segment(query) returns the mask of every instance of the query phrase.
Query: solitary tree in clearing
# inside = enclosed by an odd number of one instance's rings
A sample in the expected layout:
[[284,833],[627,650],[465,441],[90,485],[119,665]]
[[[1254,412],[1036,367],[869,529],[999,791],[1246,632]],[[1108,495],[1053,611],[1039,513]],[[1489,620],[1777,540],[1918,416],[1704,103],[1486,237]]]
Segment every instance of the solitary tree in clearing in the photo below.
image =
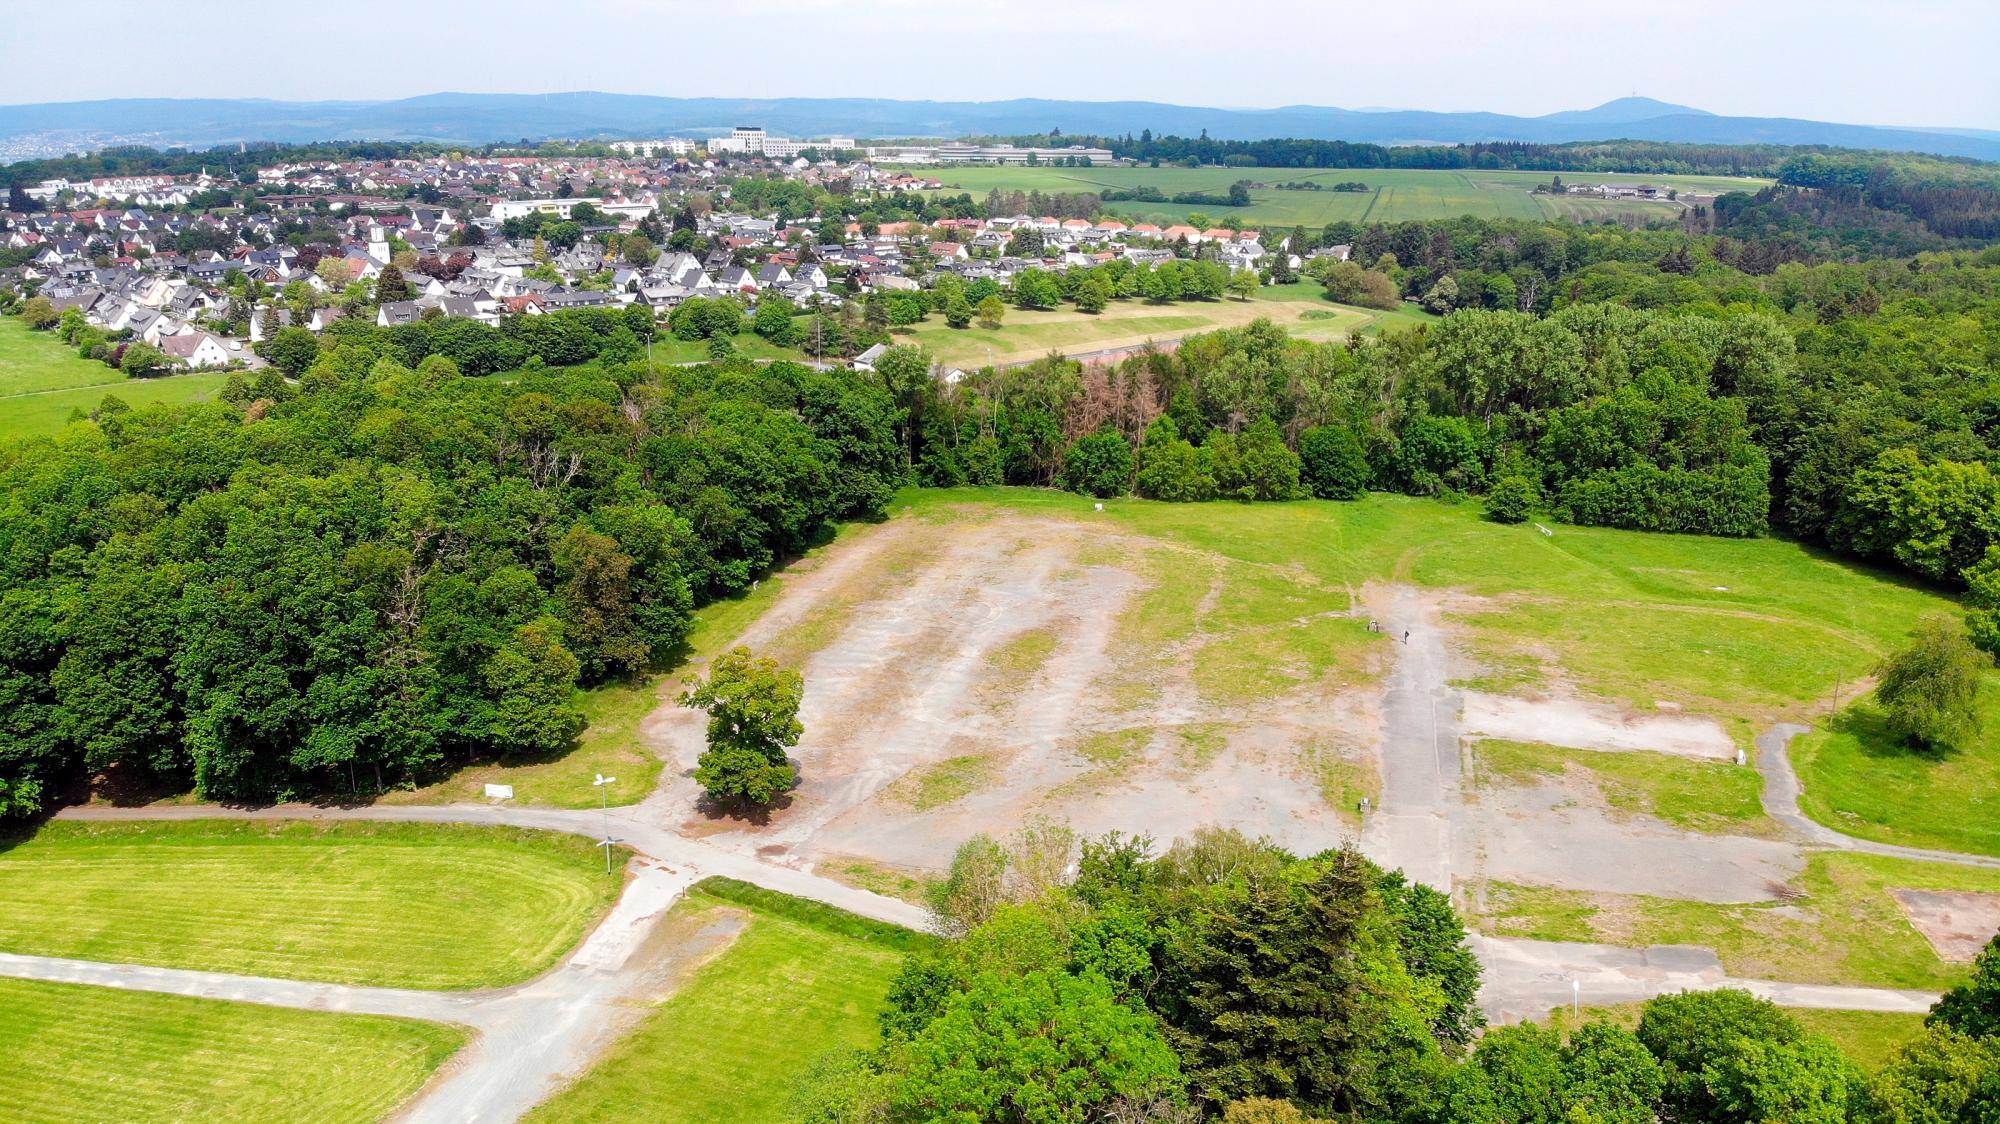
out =
[[681,697],[682,704],[708,711],[707,747],[697,763],[696,780],[717,800],[739,800],[757,806],[768,804],[796,782],[796,771],[787,759],[786,750],[796,745],[804,729],[796,718],[802,697],[802,679],[797,671],[784,668],[770,658],[755,657],[747,648],[737,647],[716,658],[705,681],[697,683]]
[[1986,661],[1953,623],[1941,617],[1929,617],[1921,623],[1910,646],[1888,658],[1879,669],[1877,696],[1886,711],[1890,728],[1910,742],[1931,752],[1950,752],[1978,728],[1977,698],[1980,676]]

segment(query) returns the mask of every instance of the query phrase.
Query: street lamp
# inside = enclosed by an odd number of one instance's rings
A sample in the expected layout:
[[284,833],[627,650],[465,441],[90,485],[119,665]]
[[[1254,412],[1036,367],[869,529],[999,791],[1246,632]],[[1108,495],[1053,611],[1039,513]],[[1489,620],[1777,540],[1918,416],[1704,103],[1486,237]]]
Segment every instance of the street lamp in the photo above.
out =
[[617,778],[596,774],[592,785],[600,790],[604,838],[599,845],[604,848],[606,873],[610,875],[612,868],[612,849],[614,841],[609,831],[608,812],[608,791],[605,787],[615,782]]

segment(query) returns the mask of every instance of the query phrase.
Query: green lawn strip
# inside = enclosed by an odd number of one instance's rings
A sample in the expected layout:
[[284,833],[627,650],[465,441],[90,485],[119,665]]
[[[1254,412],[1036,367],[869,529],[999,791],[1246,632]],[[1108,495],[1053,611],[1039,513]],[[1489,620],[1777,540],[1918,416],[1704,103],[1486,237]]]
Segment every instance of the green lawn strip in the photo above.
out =
[[1633,947],[1661,944],[1701,945],[1714,949],[1731,976],[1800,982],[1941,990],[1964,978],[1967,967],[1942,961],[1889,894],[1893,888],[2000,892],[2000,871],[1848,853],[1819,852],[1810,856],[1806,870],[1792,884],[1795,897],[1787,901],[1732,905],[1488,883],[1483,911],[1474,899],[1468,912],[1489,933],[1538,939],[1599,941]]
[[745,908],[752,914],[748,929],[602,1057],[595,1067],[530,1115],[535,1121],[760,1121],[780,1119],[792,1078],[819,1057],[834,1050],[871,1047],[878,1039],[877,1016],[905,953],[931,938],[737,883],[710,880],[697,886],[681,909]]
[[426,1083],[433,1071],[463,1045],[469,1035],[461,1028],[394,1018],[343,1014],[67,984],[0,978],[0,1111],[0,1116],[18,1122],[103,1122],[111,1124],[197,1120],[306,1120],[332,1122],[379,1120]]
[[365,985],[447,989],[499,986],[528,979],[555,964],[613,904],[623,878],[605,875],[592,841],[564,834],[452,825],[197,820],[102,823],[57,820],[0,852],[0,951]]
[[1988,674],[1978,700],[1983,722],[1970,743],[1957,751],[1936,756],[1911,749],[1887,729],[1881,712],[1869,699],[1846,709],[1823,728],[1800,736],[1791,745],[1792,761],[1803,782],[1802,810],[1813,819],[1851,835],[1909,846],[2000,856],[2000,680]]
[[1589,782],[1612,809],[1630,815],[1647,815],[1690,830],[1723,834],[1771,835],[1776,828],[1761,810],[1761,778],[1754,769],[1726,763],[1646,751],[1604,752],[1484,738],[1473,746],[1479,777],[1515,784],[1532,783],[1541,778],[1571,775]]
[[[1902,1046],[1923,1034],[1925,1017],[1921,1014],[1786,1007],[1786,1012],[1806,1030],[1827,1037],[1856,1064],[1870,1073],[1881,1069]],[[1580,1018],[1568,1006],[1553,1009],[1546,1020],[1548,1026],[1566,1034],[1584,1022],[1603,1021],[1635,1030],[1643,1013],[1643,1002],[1581,1007]]]

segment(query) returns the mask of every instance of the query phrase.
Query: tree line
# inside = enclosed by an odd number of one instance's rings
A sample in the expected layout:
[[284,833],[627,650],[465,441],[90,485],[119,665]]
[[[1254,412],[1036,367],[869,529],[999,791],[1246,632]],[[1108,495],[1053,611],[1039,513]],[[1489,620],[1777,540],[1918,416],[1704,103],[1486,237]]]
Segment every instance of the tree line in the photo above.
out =
[[671,660],[697,605],[738,591],[844,519],[879,517],[902,472],[888,393],[865,376],[788,364],[655,368],[613,361],[557,372],[567,330],[512,337],[536,361],[509,382],[463,375],[443,347],[411,361],[415,334],[333,331],[295,383],[272,371],[232,378],[217,403],[135,411],[108,397],[84,425],[0,449],[0,605],[0,812],[28,813],[60,798],[86,774],[107,773],[229,801],[374,791],[477,759],[537,756],[565,749],[584,724],[573,691]]
[[931,897],[948,940],[909,955],[888,996],[879,1047],[829,1054],[799,1076],[789,1107],[792,1120],[816,1123],[919,1120],[1269,1124],[1770,1124],[1904,1124],[1991,1121],[2000,1110],[2000,938],[1983,953],[1972,978],[1934,1006],[1925,1031],[1872,1076],[1780,1008],[1740,990],[1680,993],[1649,1000],[1633,1029],[1598,1017],[1561,1030],[1534,1023],[1485,1030],[1475,1000],[1482,973],[1448,897],[1343,848],[1300,859],[1265,841],[1211,828],[1158,851],[1149,839],[1115,835],[1082,841],[1060,824],[1034,820],[1003,842],[981,835],[963,845]]

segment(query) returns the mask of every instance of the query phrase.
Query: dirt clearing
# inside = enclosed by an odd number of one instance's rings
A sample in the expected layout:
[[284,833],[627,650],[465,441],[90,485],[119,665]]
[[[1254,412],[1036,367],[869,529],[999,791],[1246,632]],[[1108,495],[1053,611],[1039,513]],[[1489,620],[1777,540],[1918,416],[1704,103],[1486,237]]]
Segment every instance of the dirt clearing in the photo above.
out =
[[[696,817],[685,830],[803,865],[840,856],[907,870],[936,869],[973,833],[1004,834],[1030,815],[1052,815],[1091,835],[1117,830],[1168,841],[1204,826],[1232,826],[1307,851],[1339,844],[1355,830],[1355,805],[1378,784],[1372,648],[1381,642],[1351,620],[1345,590],[1318,587],[1302,575],[1243,565],[1102,525],[1003,513],[974,521],[895,520],[855,536],[810,573],[792,577],[771,610],[745,633],[742,643],[799,662],[805,677],[800,789],[763,824]],[[701,748],[701,715],[669,707],[647,726],[672,771],[690,771]],[[675,786],[691,799],[685,776]]]
[[1896,889],[1892,894],[1914,927],[1926,938],[1943,960],[1970,963],[2000,930],[2000,894]]
[[1465,734],[1558,745],[1571,748],[1609,751],[1644,750],[1717,760],[1734,760],[1738,749],[1724,728],[1712,719],[1682,714],[1626,715],[1611,707],[1573,699],[1532,700],[1475,692],[1465,692],[1461,724]]

